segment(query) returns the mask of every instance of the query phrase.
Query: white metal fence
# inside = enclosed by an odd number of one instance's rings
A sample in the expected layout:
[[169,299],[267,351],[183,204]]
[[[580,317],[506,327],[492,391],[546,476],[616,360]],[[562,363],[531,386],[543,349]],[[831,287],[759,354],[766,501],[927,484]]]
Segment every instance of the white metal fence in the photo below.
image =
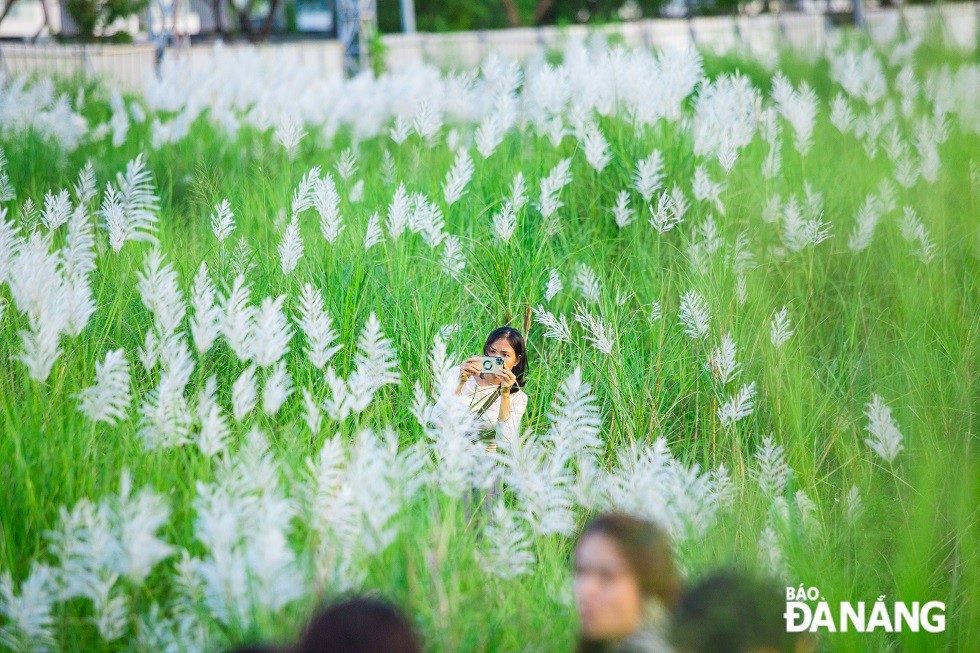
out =
[[[694,45],[718,51],[742,49],[761,55],[787,44],[817,54],[833,28],[822,14],[783,13],[733,17],[697,17],[689,19],[654,19],[591,28],[613,35],[632,47],[664,47]],[[387,49],[386,65],[394,71],[422,62],[443,66],[468,67],[477,65],[491,50],[501,50],[521,61],[541,48],[560,48],[568,38],[587,37],[589,27],[572,26],[563,28],[547,27],[470,32],[390,34],[381,37]],[[36,73],[69,75],[75,73],[100,76],[126,90],[140,90],[146,75],[153,72],[156,52],[153,45],[44,45],[0,44],[0,75],[13,76]],[[980,21],[980,2],[929,6],[916,6],[868,11],[865,16],[869,33],[878,40],[889,40],[897,36],[903,23],[912,34],[923,34],[936,29],[952,47],[975,49]],[[225,45],[226,49],[253,48],[275,54],[286,65],[311,66],[326,78],[343,73],[343,51],[338,41],[305,41],[285,44]],[[207,66],[214,56],[213,45],[196,45],[169,51],[167,55],[185,58],[194,66]]]

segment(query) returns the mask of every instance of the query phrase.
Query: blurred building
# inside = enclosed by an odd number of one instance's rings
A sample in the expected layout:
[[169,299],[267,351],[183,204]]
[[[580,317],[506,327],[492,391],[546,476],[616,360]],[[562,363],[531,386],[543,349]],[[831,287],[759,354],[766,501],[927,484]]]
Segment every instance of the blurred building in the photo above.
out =
[[[229,8],[226,0],[177,0],[175,13],[171,3],[151,0],[148,9],[138,15],[116,21],[103,30],[101,35],[107,36],[120,31],[128,32],[138,41],[145,41],[165,27],[172,28],[175,35],[190,37],[205,37],[238,29],[238,18]],[[77,34],[77,29],[60,0],[32,0],[16,0],[0,27],[0,38],[19,39]],[[271,32],[278,34],[294,31],[308,35],[318,35],[332,38],[336,37],[336,0],[283,0],[276,9]],[[256,0],[251,13],[251,25],[258,30],[268,15],[270,0]],[[45,22],[45,8],[49,18]]]

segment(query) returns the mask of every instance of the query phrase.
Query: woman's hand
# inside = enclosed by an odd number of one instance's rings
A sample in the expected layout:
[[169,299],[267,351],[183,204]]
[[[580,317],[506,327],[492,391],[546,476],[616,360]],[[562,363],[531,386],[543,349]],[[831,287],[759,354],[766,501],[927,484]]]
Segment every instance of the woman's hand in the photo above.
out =
[[516,382],[516,376],[510,369],[502,368],[497,373],[497,375],[500,379],[500,386],[503,392],[509,390]]
[[480,361],[481,357],[477,356],[472,356],[459,365],[459,377],[461,383],[467,381],[470,376],[481,373]]

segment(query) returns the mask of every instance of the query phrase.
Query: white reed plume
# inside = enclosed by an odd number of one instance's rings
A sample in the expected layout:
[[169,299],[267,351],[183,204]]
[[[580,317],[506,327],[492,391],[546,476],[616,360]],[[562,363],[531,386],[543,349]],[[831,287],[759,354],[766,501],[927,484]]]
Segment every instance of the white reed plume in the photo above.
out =
[[403,233],[409,222],[412,212],[411,201],[405,187],[404,183],[400,183],[394,195],[392,202],[388,205],[386,226],[392,239],[396,239]]
[[663,170],[664,164],[664,159],[660,150],[654,149],[648,157],[638,162],[633,175],[633,188],[639,192],[645,203],[650,203],[654,194],[664,185],[665,177]]
[[557,199],[562,188],[569,184],[572,179],[570,172],[571,158],[564,158],[540,181],[540,198],[536,206],[544,218],[549,218],[554,215],[556,211],[565,204]]
[[616,204],[611,211],[614,217],[616,223],[619,228],[623,228],[630,224],[635,218],[635,212],[629,206],[629,191],[625,190],[621,190],[617,196]]
[[[0,147],[0,203],[8,202],[16,198],[15,190],[9,179],[9,175],[6,169],[7,165],[7,160],[4,151]],[[77,193],[75,197],[80,197]],[[93,192],[94,195],[94,187]]]
[[804,490],[800,489],[794,495],[794,499],[799,516],[807,536],[812,539],[820,537],[824,533],[819,507],[809,497]]
[[788,566],[781,548],[778,536],[771,524],[767,524],[757,544],[759,561],[763,568],[773,577],[784,582],[788,582],[789,574]]
[[684,330],[686,334],[695,339],[705,339],[710,328],[711,314],[710,308],[703,296],[695,290],[688,290],[683,294],[679,312],[680,324],[684,324]]
[[295,555],[289,546],[290,522],[296,512],[295,503],[284,494],[278,466],[269,451],[268,441],[260,431],[253,429],[238,456],[222,462],[213,484],[198,483],[194,504],[195,516],[195,536],[207,553],[191,562],[198,578],[205,604],[214,618],[226,625],[242,625],[253,610],[276,612],[305,594],[307,586]]
[[549,272],[549,277],[545,289],[545,300],[550,301],[557,293],[561,291],[563,287],[559,273],[556,268],[551,268]]
[[487,526],[483,536],[483,544],[477,554],[479,565],[489,574],[504,580],[512,579],[531,572],[535,558],[531,548],[531,541],[520,520],[500,499],[493,507],[493,519]]
[[589,266],[583,262],[579,262],[577,266],[575,284],[576,288],[585,300],[592,303],[598,303],[601,293],[601,284],[594,270]]
[[417,105],[413,125],[415,131],[426,143],[430,148],[434,143],[436,134],[439,132],[443,124],[443,117],[439,111],[430,107],[427,99],[423,97]]
[[907,242],[917,242],[917,247],[910,253],[918,257],[923,264],[928,265],[935,257],[937,247],[915,211],[912,207],[905,206],[900,224],[903,237]]
[[770,323],[770,339],[773,345],[778,349],[793,335],[794,331],[791,327],[787,313],[787,309],[784,305],[781,310],[774,315]]
[[853,129],[855,121],[854,115],[849,102],[844,94],[839,92],[831,103],[831,108],[830,119],[833,125],[842,133],[848,133]]
[[108,498],[108,503],[112,511],[112,522],[117,533],[121,551],[121,555],[113,570],[124,575],[133,583],[141,583],[147,578],[155,566],[174,552],[173,547],[158,538],[157,532],[167,524],[170,514],[170,508],[165,498],[146,487],[137,493],[133,492],[132,481],[128,470],[124,468],[121,474],[119,494]]
[[673,206],[672,211],[677,218],[683,218],[690,207],[690,202],[679,185],[676,182],[672,187],[669,194],[670,200]]
[[26,243],[18,247],[18,254],[13,260],[9,271],[8,286],[17,308],[28,316],[28,329],[17,332],[21,339],[21,350],[11,358],[22,362],[27,368],[30,378],[40,383],[45,381],[62,352],[59,346],[60,335],[68,330],[70,322],[69,304],[64,301],[65,281],[60,269],[58,253],[50,251],[51,232],[34,231]]
[[734,503],[740,488],[732,481],[730,473],[723,463],[711,472],[714,483],[714,493],[717,498],[718,506],[719,510],[728,510]]
[[435,387],[439,387],[446,377],[458,378],[458,374],[457,353],[449,353],[446,341],[441,333],[437,332],[434,338],[432,347],[430,348],[428,357],[429,365]]
[[130,388],[130,371],[124,348],[108,351],[103,363],[96,363],[95,374],[95,385],[84,389],[75,396],[80,402],[79,409],[95,422],[105,422],[112,426],[119,420],[125,419],[132,400]]
[[659,301],[653,301],[651,304],[651,308],[647,318],[648,322],[652,324],[662,319],[663,315],[663,312],[661,304]]
[[358,169],[357,163],[357,158],[352,149],[348,147],[341,153],[335,166],[339,176],[346,181],[351,179]]
[[[324,375],[330,391],[330,396],[324,400],[322,404],[325,411],[332,420],[343,423],[357,403],[358,397],[354,392],[368,384],[364,383],[354,383],[364,377],[358,377],[356,373],[351,375],[352,387],[348,388],[348,383],[335,372],[332,366],[328,365]],[[372,394],[371,389],[368,385],[367,392],[362,393],[367,395],[367,400],[362,403],[365,408],[370,401]]]
[[771,95],[777,106],[779,112],[793,127],[795,134],[795,145],[801,156],[805,157],[812,145],[812,135],[817,113],[817,95],[804,79],[800,84],[799,90],[793,88],[792,83],[779,71],[772,79],[772,90]]
[[464,268],[466,263],[466,258],[462,250],[462,246],[458,236],[454,235],[446,235],[443,241],[443,250],[440,261],[443,272],[458,280],[460,274]]
[[760,489],[765,496],[771,500],[783,496],[791,471],[786,461],[785,452],[782,446],[774,442],[772,433],[764,438],[762,448],[756,451],[752,456],[758,461],[757,466],[750,469],[748,475],[759,484]]
[[872,401],[867,403],[865,413],[869,420],[865,430],[871,433],[872,437],[864,440],[879,456],[889,463],[893,463],[898,454],[905,448],[902,443],[903,436],[891,414],[891,410],[879,395],[873,394]]
[[852,485],[844,499],[843,506],[845,518],[846,522],[851,526],[855,525],[864,513],[865,509],[861,497],[860,491],[856,486]]
[[190,301],[193,312],[190,322],[190,329],[195,347],[199,354],[203,354],[209,351],[215,341],[220,334],[221,322],[223,315],[220,307],[217,303],[217,291],[210,277],[206,263],[202,261],[193,282]]
[[224,199],[220,203],[215,205],[214,212],[211,216],[211,227],[214,234],[219,243],[223,243],[231,234],[235,230],[236,226],[233,213],[228,199]]
[[880,201],[876,195],[872,193],[867,196],[856,219],[856,224],[850,236],[848,247],[853,251],[859,252],[865,250],[872,242],[876,225],[883,213],[883,208]]
[[297,321],[306,341],[304,352],[307,357],[318,369],[322,369],[329,361],[343,346],[342,344],[333,345],[338,335],[333,328],[333,320],[325,309],[322,295],[320,291],[310,283],[304,283],[299,300],[299,317]]
[[695,169],[695,174],[693,182],[693,192],[696,199],[700,201],[710,201],[721,215],[725,215],[725,207],[721,200],[720,195],[727,187],[726,182],[713,182],[708,175],[705,165],[699,164]]
[[289,350],[289,343],[293,334],[293,330],[282,310],[286,295],[280,295],[276,298],[268,297],[264,298],[261,305],[255,315],[252,343],[252,359],[258,365],[263,368],[271,366],[281,359]]
[[804,219],[802,213],[802,208],[795,196],[791,196],[784,207],[783,216],[783,229],[781,234],[784,245],[792,251],[800,251],[808,246],[814,246],[832,237],[831,230],[833,224],[822,222],[822,214],[814,218]]
[[542,335],[547,338],[551,338],[570,343],[572,342],[572,338],[570,328],[563,313],[556,317],[539,304],[532,309],[534,321],[546,327],[546,331]]
[[126,241],[144,241],[158,246],[159,242],[155,235],[158,219],[156,214],[159,209],[158,201],[151,174],[146,168],[141,154],[127,164],[125,176],[117,172],[118,192],[108,183],[101,213],[104,219],[103,225],[109,232],[111,245],[114,251],[119,252]]
[[722,426],[730,426],[735,422],[751,415],[754,407],[753,402],[753,398],[755,394],[755,382],[753,381],[747,385],[743,384],[737,393],[730,397],[728,401],[720,406],[717,411],[717,415]]
[[158,384],[146,394],[140,409],[141,415],[137,435],[143,442],[146,450],[163,449],[188,443],[193,418],[184,391],[194,370],[194,360],[180,332],[170,336],[160,343],[161,374]]
[[6,220],[7,208],[0,206],[0,284],[6,282],[11,272],[14,261],[24,243],[24,239],[19,235],[20,228],[13,219]]
[[403,116],[400,115],[395,117],[394,125],[389,129],[389,134],[395,143],[401,145],[408,137],[412,130],[412,123]]
[[484,159],[489,158],[501,142],[503,137],[496,114],[491,114],[486,116],[477,128],[474,136],[476,145],[478,151]]
[[520,210],[528,203],[528,190],[523,173],[519,171],[515,176],[511,184],[510,197],[515,212]]
[[49,192],[45,194],[44,201],[44,207],[42,211],[41,220],[45,227],[49,230],[53,231],[57,229],[68,221],[72,209],[68,191],[63,188],[57,195],[53,195]]
[[506,453],[499,458],[504,465],[504,477],[508,485],[513,488],[521,500],[519,513],[530,523],[533,533],[542,536],[554,534],[570,535],[575,527],[573,508],[574,477],[570,467],[565,466],[565,461],[555,459],[552,455],[552,448],[537,441],[518,434],[514,441],[500,446]]
[[263,387],[262,403],[263,411],[270,416],[274,416],[285,402],[295,391],[291,377],[287,371],[284,360],[278,360],[272,367]]
[[154,315],[156,327],[160,337],[164,339],[177,332],[186,314],[186,307],[179,285],[179,276],[171,264],[165,261],[165,255],[161,250],[154,248],[144,259],[143,268],[137,274],[137,287],[144,305]]
[[444,495],[457,498],[469,491],[475,480],[478,485],[485,483],[490,470],[490,460],[476,436],[477,426],[475,414],[469,410],[469,406],[455,394],[456,381],[448,377],[435,391],[435,403],[422,412],[427,420],[423,427],[429,443],[432,460],[430,472],[433,482]]
[[291,112],[286,111],[281,113],[276,120],[274,136],[275,140],[286,150],[288,158],[291,160],[295,158],[300,141],[306,134],[299,119]]
[[398,368],[397,352],[391,340],[385,336],[380,323],[374,311],[369,314],[368,320],[360,334],[357,346],[357,352],[354,357],[354,363],[360,373],[370,381],[370,385],[376,390],[387,384],[399,384],[401,377]]
[[609,145],[597,123],[593,121],[589,121],[585,126],[581,137],[581,141],[587,161],[597,172],[601,172],[612,160],[612,156]]
[[678,211],[678,207],[668,193],[661,193],[659,197],[656,211],[651,204],[648,208],[651,214],[649,221],[658,232],[662,234],[670,230],[683,220],[682,213]]
[[241,373],[232,386],[232,398],[233,414],[236,421],[241,422],[255,406],[258,398],[258,390],[256,380],[256,365],[253,363]]
[[254,337],[255,309],[250,303],[250,286],[245,281],[243,276],[239,275],[234,279],[232,289],[228,296],[222,301],[222,311],[221,332],[228,344],[240,360],[247,361],[252,359],[252,345]]
[[412,230],[421,234],[423,239],[429,247],[434,248],[439,246],[447,235],[445,231],[445,222],[442,210],[437,204],[428,201],[424,194],[417,192],[414,196],[414,209],[409,225]]
[[0,575],[0,610],[7,623],[0,628],[0,644],[14,651],[36,651],[40,653],[57,650],[57,643],[55,639],[55,621],[53,613],[54,603],[54,573],[50,566],[34,562],[31,567],[31,574],[21,583],[19,593],[15,591],[10,571],[4,570]]
[[[315,206],[318,192],[318,187],[321,183],[321,169],[320,165],[315,165],[302,177],[300,182],[294,190],[291,202],[291,216],[297,216],[308,209]],[[332,185],[332,181],[327,174],[326,178]]]
[[198,447],[204,455],[210,458],[226,450],[231,434],[227,421],[217,401],[217,379],[216,375],[210,375],[203,386],[198,392],[196,409],[198,429],[195,440]]
[[323,419],[318,400],[313,395],[309,388],[304,387],[300,390],[303,398],[303,411],[302,415],[303,419],[310,431],[311,435],[315,438],[319,435]]
[[294,214],[285,230],[277,249],[280,261],[281,268],[284,275],[290,275],[296,268],[300,260],[304,254],[304,246],[299,226],[298,217]]
[[509,241],[515,232],[517,225],[517,218],[511,200],[507,199],[502,206],[500,212],[494,214],[492,221],[492,230],[499,238],[505,242]]
[[369,217],[364,242],[365,251],[369,251],[374,246],[383,242],[384,238],[383,232],[380,221],[379,213],[375,212]]
[[446,175],[443,185],[444,197],[447,206],[450,206],[460,199],[463,195],[467,193],[466,186],[471,179],[474,172],[474,165],[471,157],[465,148],[458,149],[451,169]]
[[740,364],[736,361],[737,345],[729,331],[723,337],[720,345],[714,347],[708,356],[705,366],[724,386],[738,376],[741,372]]
[[232,255],[232,266],[236,275],[244,277],[250,270],[256,266],[254,259],[254,254],[248,245],[244,236],[242,236],[239,241]]
[[550,421],[547,437],[553,447],[552,454],[556,462],[574,460],[580,455],[596,454],[603,443],[600,438],[601,415],[596,398],[591,391],[592,385],[583,379],[581,367],[576,366],[572,373],[564,379],[553,400],[547,416]]
[[604,323],[601,317],[593,316],[581,303],[577,303],[573,317],[578,322],[585,328],[589,335],[584,336],[586,340],[592,342],[594,347],[605,354],[611,354],[613,345],[615,341],[614,332],[612,326]]

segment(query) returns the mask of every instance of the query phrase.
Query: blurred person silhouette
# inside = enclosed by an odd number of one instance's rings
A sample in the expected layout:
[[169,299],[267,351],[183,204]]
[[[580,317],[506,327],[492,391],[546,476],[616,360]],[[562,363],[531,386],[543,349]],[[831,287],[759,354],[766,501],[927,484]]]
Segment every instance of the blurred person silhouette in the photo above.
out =
[[340,601],[321,610],[310,622],[305,632],[294,647],[285,649],[284,653],[421,653],[421,647],[409,621],[394,607],[378,598],[360,597]]
[[578,538],[574,553],[574,596],[581,622],[577,653],[674,653],[668,641],[668,618],[681,593],[681,584],[675,567],[669,537],[652,522],[622,514],[606,514],[595,518],[585,526]]
[[368,597],[356,597],[339,601],[320,609],[309,622],[299,639],[294,645],[279,648],[254,645],[242,647],[228,653],[421,653],[421,646],[408,620],[394,607],[382,600]]
[[673,613],[669,638],[678,653],[810,653],[816,649],[815,640],[806,633],[787,632],[784,615],[786,605],[784,589],[773,580],[760,578],[736,569],[724,569],[711,572],[683,592]]
[[[485,341],[482,356],[500,356],[503,360],[503,367],[497,373],[484,373],[481,367],[481,356],[471,356],[460,364],[456,395],[469,404],[471,412],[476,413],[482,440],[487,443],[486,453],[496,452],[497,439],[511,443],[519,432],[522,417],[526,409],[528,398],[523,389],[528,365],[525,339],[519,331],[509,326],[502,326],[490,332]],[[502,481],[498,475],[481,508],[488,513],[502,491]],[[474,487],[467,505],[467,518],[470,518],[471,504],[480,501],[480,490]]]

